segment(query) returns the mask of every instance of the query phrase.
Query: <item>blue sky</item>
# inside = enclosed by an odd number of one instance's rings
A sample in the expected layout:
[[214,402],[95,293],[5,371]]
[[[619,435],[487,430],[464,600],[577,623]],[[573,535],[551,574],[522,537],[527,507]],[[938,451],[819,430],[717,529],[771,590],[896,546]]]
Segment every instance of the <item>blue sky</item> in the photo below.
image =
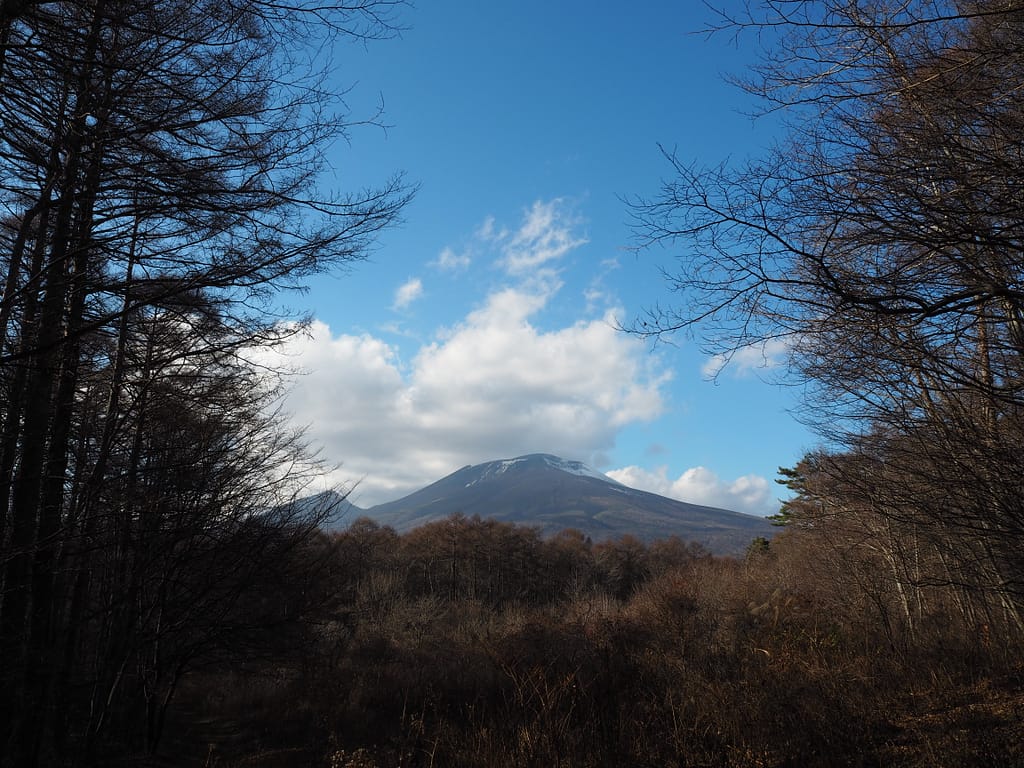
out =
[[370,259],[343,275],[325,276],[291,304],[316,316],[311,334],[292,343],[289,359],[306,373],[296,379],[286,405],[332,465],[337,483],[358,483],[351,498],[362,507],[397,498],[466,464],[544,451],[585,462],[627,484],[694,502],[764,514],[777,510],[776,468],[793,465],[816,441],[791,415],[795,391],[769,382],[777,374],[759,353],[742,358],[710,381],[714,366],[688,338],[657,346],[615,331],[613,326],[670,297],[660,274],[672,253],[634,253],[624,197],[653,194],[669,171],[657,143],[708,164],[757,153],[772,140],[772,125],[745,116],[751,105],[721,75],[742,72],[756,41],[692,35],[709,21],[709,13],[700,2],[649,2],[632,5],[580,2],[471,3],[435,0],[404,10],[401,38],[335,50],[336,81],[356,119],[370,114],[381,100],[388,127],[360,126],[334,151],[325,184],[341,190],[378,185],[397,170],[421,186],[400,227],[384,232]]

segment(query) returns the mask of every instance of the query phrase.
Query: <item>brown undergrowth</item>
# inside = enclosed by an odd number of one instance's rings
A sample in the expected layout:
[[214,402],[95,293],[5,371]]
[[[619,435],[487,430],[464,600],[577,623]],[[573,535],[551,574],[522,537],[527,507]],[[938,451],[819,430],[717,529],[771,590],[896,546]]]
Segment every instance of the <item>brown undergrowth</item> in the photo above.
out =
[[[797,766],[1024,766],[1024,672],[1010,633],[976,643],[953,623],[932,622],[930,633],[893,644],[892,627],[883,630],[867,611],[861,596],[819,580],[784,539],[745,560],[712,558],[693,548],[674,546],[675,556],[653,561],[650,548],[626,542],[635,572],[626,595],[620,591],[624,556],[581,543],[569,568],[549,541],[533,540],[528,588],[519,589],[512,564],[487,587],[458,579],[472,570],[468,562],[442,562],[433,575],[404,551],[401,537],[385,537],[380,550],[338,578],[346,600],[311,633],[309,645],[284,665],[257,664],[231,673],[215,671],[192,675],[177,712],[203,713],[207,736],[217,736],[211,722],[234,723],[234,731],[206,745],[206,765],[325,766],[332,768],[391,768],[419,766],[676,766],[750,768]],[[417,558],[430,550],[419,541]],[[339,553],[353,543],[341,537]]]

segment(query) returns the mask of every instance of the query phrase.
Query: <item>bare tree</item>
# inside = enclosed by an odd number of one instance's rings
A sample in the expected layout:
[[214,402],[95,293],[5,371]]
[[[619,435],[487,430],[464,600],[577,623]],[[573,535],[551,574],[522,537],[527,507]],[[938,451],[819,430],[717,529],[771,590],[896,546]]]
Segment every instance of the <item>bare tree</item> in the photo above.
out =
[[[300,442],[262,414],[267,394],[239,360],[240,350],[282,338],[278,296],[319,271],[360,260],[377,231],[394,221],[411,191],[396,177],[374,190],[335,195],[320,186],[327,151],[352,125],[316,56],[341,37],[361,39],[390,34],[397,2],[380,0],[346,4],[74,0],[0,5],[0,244],[0,386],[5,396],[0,407],[0,657],[0,763],[22,766],[61,760],[77,752],[51,753],[59,719],[70,718],[72,735],[90,745],[110,731],[106,712],[127,711],[140,686],[157,698],[173,691],[174,670],[203,647],[200,616],[217,615],[200,590],[181,593],[190,568],[224,606],[238,595],[224,591],[242,566],[241,549],[233,548],[242,523],[260,511],[281,507],[304,465]],[[189,637],[173,662],[144,660],[156,648],[168,652],[171,625]],[[91,690],[86,708],[69,691],[78,683]],[[137,685],[124,683],[134,667]]]
[[1024,534],[1020,468],[1024,324],[1024,216],[1021,209],[1024,103],[1018,84],[1024,73],[1024,6],[1008,0],[821,3],[781,0],[765,3],[759,16],[721,17],[719,31],[761,30],[770,48],[743,86],[787,117],[787,136],[765,157],[740,166],[697,167],[666,151],[675,173],[658,196],[633,204],[642,243],[668,244],[679,251],[679,269],[670,276],[670,286],[683,297],[678,305],[655,309],[632,329],[653,336],[684,330],[700,333],[709,351],[727,355],[774,340],[785,341],[792,372],[809,385],[808,416],[824,435],[858,456],[902,470],[860,477],[862,482],[888,483],[884,511],[892,519],[924,521],[958,545],[947,549],[961,561],[984,560],[985,568],[971,568],[980,583],[1019,602],[1024,594],[1024,564],[1015,553]]

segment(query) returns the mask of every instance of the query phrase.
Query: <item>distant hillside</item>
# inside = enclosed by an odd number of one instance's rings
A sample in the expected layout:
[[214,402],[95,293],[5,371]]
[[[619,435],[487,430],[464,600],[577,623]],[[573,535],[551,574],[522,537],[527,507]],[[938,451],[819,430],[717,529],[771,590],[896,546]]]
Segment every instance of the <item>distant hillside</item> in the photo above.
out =
[[298,499],[291,508],[301,515],[313,515],[324,517],[320,525],[324,528],[330,530],[345,528],[353,521],[364,514],[364,510],[348,501],[345,496],[334,490],[327,490],[314,495]]
[[690,504],[624,486],[580,463],[545,454],[530,455],[465,467],[432,484],[401,499],[361,510],[357,507],[347,510],[344,523],[363,515],[401,532],[458,513],[542,528],[547,535],[572,527],[599,541],[630,534],[647,541],[676,535],[686,540],[699,542],[717,554],[741,553],[756,536],[770,537],[776,530],[762,518],[722,509]]

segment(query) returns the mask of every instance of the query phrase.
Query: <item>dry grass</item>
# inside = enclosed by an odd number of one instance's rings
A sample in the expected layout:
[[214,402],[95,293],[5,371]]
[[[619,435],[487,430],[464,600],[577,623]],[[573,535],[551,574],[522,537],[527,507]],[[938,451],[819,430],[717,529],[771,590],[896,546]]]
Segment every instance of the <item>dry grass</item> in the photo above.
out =
[[[739,562],[701,557],[655,572],[626,599],[615,599],[604,589],[599,571],[584,585],[577,576],[533,590],[531,600],[504,596],[495,604],[453,594],[450,583],[434,594],[403,581],[401,559],[377,561],[383,573],[359,573],[350,613],[320,634],[300,665],[256,678],[249,674],[196,676],[190,681],[194,707],[205,708],[204,717],[236,724],[238,731],[211,750],[219,766],[328,766],[332,768],[403,768],[417,766],[525,766],[579,768],[614,766],[703,766],[719,768],[784,768],[788,766],[994,766],[1024,766],[1024,670],[1006,665],[1013,648],[978,648],[950,622],[935,621],[929,636],[893,649],[856,594],[840,594],[816,581],[802,581],[800,564],[784,557]],[[217,700],[194,698],[204,686],[225,692]]]

